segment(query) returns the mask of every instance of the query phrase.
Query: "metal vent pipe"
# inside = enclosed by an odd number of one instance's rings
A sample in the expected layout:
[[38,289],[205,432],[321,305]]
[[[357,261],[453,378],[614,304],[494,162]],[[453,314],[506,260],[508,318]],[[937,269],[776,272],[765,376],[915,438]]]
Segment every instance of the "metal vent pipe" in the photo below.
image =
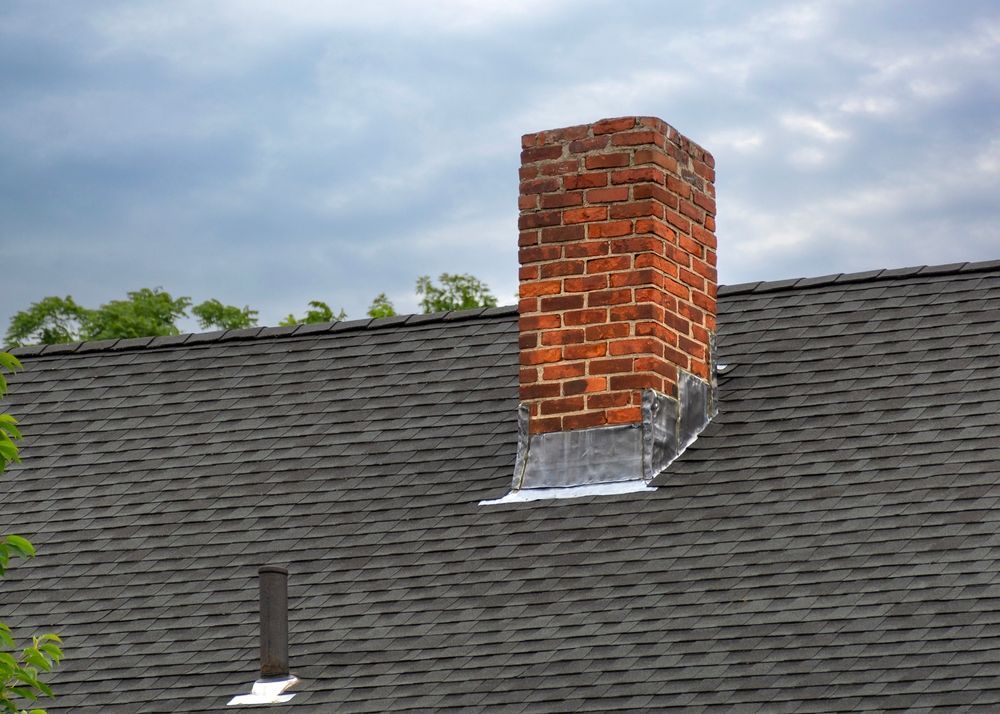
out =
[[288,637],[287,569],[279,566],[266,565],[259,568],[260,645],[260,673],[262,679],[289,677]]

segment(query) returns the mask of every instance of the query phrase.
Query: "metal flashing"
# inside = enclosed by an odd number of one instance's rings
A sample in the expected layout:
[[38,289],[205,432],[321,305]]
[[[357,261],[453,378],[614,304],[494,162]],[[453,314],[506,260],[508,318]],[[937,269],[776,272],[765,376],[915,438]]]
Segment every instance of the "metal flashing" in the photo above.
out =
[[567,499],[591,496],[603,496],[616,495],[640,492],[655,492],[658,488],[647,485],[644,480],[632,480],[613,483],[578,486],[513,490],[499,499],[483,500],[477,505],[498,505],[528,502],[539,500],[550,500]]
[[528,408],[523,404],[518,407],[518,438],[516,459],[510,492],[504,498],[480,501],[485,505],[555,498],[567,498],[605,493],[626,493],[646,490],[697,437],[717,411],[714,375],[711,383],[681,370],[679,374],[676,399],[648,388],[642,392],[641,423],[598,427],[530,435]]

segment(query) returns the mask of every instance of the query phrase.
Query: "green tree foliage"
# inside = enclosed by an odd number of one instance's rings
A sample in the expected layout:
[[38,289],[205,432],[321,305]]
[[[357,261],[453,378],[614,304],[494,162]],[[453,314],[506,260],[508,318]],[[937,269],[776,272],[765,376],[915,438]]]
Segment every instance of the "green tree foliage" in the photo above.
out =
[[[33,637],[30,645],[19,647],[10,628],[0,620],[0,710],[11,713],[24,712],[18,702],[34,702],[41,696],[54,697],[52,689],[42,680],[62,660],[61,638],[54,634],[45,634]],[[21,437],[16,420],[10,415],[0,413],[0,476],[4,473],[9,465],[20,460],[17,442]],[[34,556],[35,550],[29,540],[17,535],[0,536],[0,578],[5,574],[12,558],[29,558]],[[0,399],[6,394],[7,385],[3,371],[14,373],[21,366],[18,360],[6,352],[0,352]],[[45,714],[44,710],[33,708],[28,714]]]
[[421,296],[420,309],[425,313],[467,309],[479,307],[493,307],[497,305],[497,301],[486,284],[469,274],[454,274],[444,273],[439,276],[440,285],[435,285],[427,275],[419,277],[416,284],[416,292]]
[[[110,301],[96,309],[83,308],[70,297],[46,297],[12,316],[4,343],[12,347],[34,344],[54,344],[78,341],[173,335],[180,334],[176,322],[191,312],[203,329],[240,329],[257,325],[258,311],[246,306],[241,308],[225,304],[213,298],[192,306],[192,300],[184,295],[176,298],[161,288],[144,288],[127,293],[127,299]],[[497,302],[487,285],[472,275],[442,273],[436,285],[428,275],[419,277],[415,286],[423,313],[497,306]],[[303,317],[289,315],[278,324],[283,326],[344,320],[347,316],[343,308],[335,313],[327,303],[314,299]],[[394,305],[383,291],[374,298],[367,311],[368,316],[375,318],[397,315]]]
[[5,339],[8,345],[15,346],[32,343],[53,344],[71,342],[79,340],[84,325],[88,322],[91,311],[78,305],[69,295],[64,298],[53,296],[44,298],[27,309],[17,313],[12,317]]
[[96,340],[171,335],[180,334],[175,322],[178,318],[186,316],[186,311],[191,303],[190,298],[181,296],[175,299],[168,293],[159,288],[152,289],[145,288],[127,293],[128,298],[124,300],[114,300],[93,311],[84,326],[81,338],[85,340]]
[[242,308],[226,305],[215,299],[209,299],[193,307],[191,311],[198,320],[202,328],[216,327],[220,329],[241,329],[256,326],[258,312],[246,306]]
[[[88,309],[80,306],[70,297],[48,297],[13,315],[5,339],[6,344],[13,347],[28,344],[53,344],[78,341],[169,335],[179,334],[176,321],[186,316],[192,300],[184,296],[176,298],[160,288],[145,288],[127,293],[127,299],[110,301],[96,309]],[[197,317],[202,328],[234,329],[256,325],[257,312],[247,307],[240,308],[223,304],[215,298],[194,306],[190,311]]]
[[374,318],[392,317],[397,314],[393,305],[385,293],[379,293],[373,300],[367,311],[368,316]]
[[338,321],[346,319],[346,313],[342,308],[336,315],[327,303],[320,301],[310,301],[308,305],[312,308],[307,311],[306,315],[301,318],[297,318],[292,314],[290,314],[278,324],[282,326],[292,326],[301,324]]

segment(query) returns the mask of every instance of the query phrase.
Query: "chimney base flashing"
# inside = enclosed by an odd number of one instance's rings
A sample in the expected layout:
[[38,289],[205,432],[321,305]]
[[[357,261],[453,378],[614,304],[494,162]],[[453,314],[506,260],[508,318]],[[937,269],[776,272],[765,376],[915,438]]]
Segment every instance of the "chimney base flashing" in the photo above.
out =
[[530,434],[528,408],[522,404],[518,412],[518,451],[511,491],[506,497],[485,504],[594,495],[652,490],[653,483],[696,438],[714,414],[715,403],[711,384],[682,370],[678,380],[678,397],[674,398],[651,389],[642,391],[642,421],[638,423],[538,434]]

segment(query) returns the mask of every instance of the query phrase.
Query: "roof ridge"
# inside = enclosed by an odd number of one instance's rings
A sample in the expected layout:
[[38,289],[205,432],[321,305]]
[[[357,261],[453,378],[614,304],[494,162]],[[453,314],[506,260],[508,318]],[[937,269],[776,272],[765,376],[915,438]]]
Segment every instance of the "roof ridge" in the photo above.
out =
[[128,338],[43,345],[35,345],[15,348],[9,351],[19,358],[50,355],[87,354],[102,352],[176,347],[234,341],[246,341],[268,338],[287,338],[330,333],[454,322],[478,318],[507,317],[517,314],[517,305],[477,308],[425,314],[416,313],[382,318],[368,318],[318,323],[305,323],[292,326],[257,327],[153,337]]
[[889,269],[880,269],[850,273],[841,273],[815,277],[796,278],[780,280],[751,282],[729,285],[718,285],[718,295],[725,295],[770,292],[803,288],[819,287],[834,284],[861,283],[887,279],[932,275],[936,276],[1000,270],[1000,260],[945,264],[930,266],[926,265]]

